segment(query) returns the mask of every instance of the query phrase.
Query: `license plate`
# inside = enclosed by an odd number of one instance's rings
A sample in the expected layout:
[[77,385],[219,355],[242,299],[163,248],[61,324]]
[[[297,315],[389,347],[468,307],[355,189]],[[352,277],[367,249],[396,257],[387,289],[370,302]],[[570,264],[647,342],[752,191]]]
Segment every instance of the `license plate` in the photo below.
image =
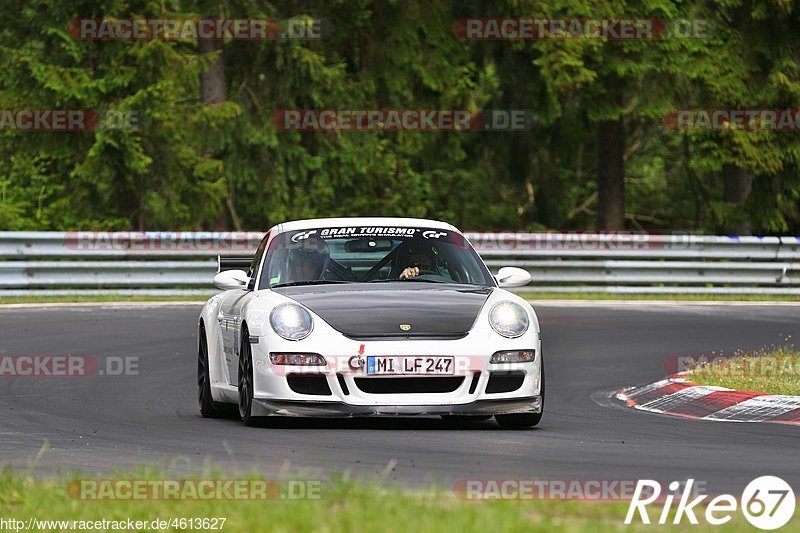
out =
[[450,375],[454,374],[454,357],[422,356],[367,356],[367,375]]

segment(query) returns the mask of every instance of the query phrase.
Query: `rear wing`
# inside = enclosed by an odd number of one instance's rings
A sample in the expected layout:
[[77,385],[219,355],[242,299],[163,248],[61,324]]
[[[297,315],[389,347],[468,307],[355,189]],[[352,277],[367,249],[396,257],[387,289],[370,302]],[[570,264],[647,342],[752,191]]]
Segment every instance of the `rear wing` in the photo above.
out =
[[233,256],[220,256],[218,258],[218,272],[229,270],[241,270],[248,271],[252,263],[253,259],[252,257]]

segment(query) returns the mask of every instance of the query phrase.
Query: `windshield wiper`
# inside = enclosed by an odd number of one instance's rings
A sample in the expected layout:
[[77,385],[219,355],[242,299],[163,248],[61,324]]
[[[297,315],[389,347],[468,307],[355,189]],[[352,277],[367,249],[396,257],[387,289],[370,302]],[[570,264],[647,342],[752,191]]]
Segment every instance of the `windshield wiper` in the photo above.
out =
[[313,285],[326,284],[333,284],[352,283],[345,280],[304,280],[306,281],[301,281],[281,283],[276,285],[271,286],[271,288],[277,288],[295,286]]

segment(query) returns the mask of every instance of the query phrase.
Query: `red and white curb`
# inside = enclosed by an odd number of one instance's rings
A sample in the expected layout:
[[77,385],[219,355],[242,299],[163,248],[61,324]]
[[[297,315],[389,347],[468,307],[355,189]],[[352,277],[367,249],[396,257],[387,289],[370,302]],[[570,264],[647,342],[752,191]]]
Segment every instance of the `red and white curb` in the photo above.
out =
[[679,375],[675,375],[649,385],[624,389],[615,394],[616,398],[625,402],[628,406],[644,411],[705,420],[737,422],[767,422],[800,425],[800,396],[775,395],[729,389],[723,387],[699,385],[684,378]]

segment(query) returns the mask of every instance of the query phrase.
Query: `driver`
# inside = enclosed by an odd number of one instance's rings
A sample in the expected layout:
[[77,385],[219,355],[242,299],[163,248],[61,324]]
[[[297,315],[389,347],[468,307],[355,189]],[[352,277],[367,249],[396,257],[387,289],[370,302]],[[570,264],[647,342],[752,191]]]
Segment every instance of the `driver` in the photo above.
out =
[[319,239],[310,239],[302,244],[301,247],[290,250],[288,260],[290,276],[290,282],[313,281],[320,279],[326,268],[329,261],[330,255],[325,242]]
[[409,265],[402,272],[399,277],[401,280],[412,279],[424,273],[431,273],[438,274],[438,270],[436,266],[436,260],[432,249],[422,249],[410,250],[405,263]]

